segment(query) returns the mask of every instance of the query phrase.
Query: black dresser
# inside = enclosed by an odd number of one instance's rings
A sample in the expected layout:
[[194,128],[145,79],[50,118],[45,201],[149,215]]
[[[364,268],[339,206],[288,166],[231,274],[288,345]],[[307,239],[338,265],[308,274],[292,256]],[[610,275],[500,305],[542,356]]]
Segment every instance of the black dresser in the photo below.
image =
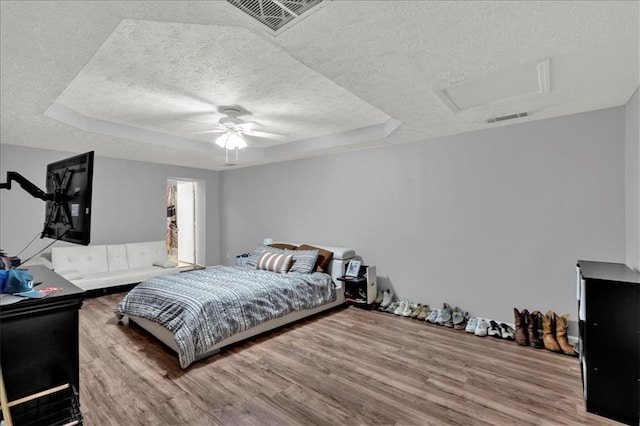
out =
[[587,411],[631,425],[640,425],[640,275],[623,264],[587,261],[579,260],[577,267],[577,290],[579,302],[580,354],[583,382]]
[[[75,390],[79,390],[79,343],[78,328],[79,312],[85,292],[44,266],[39,265],[26,268],[34,276],[34,283],[40,282],[36,289],[48,287],[59,287],[63,290],[40,299],[29,299],[8,305],[0,306],[0,362],[8,401],[15,401],[69,383]],[[37,424],[55,422],[42,419],[42,415],[50,415],[52,409],[46,405],[59,404],[64,392],[61,391],[54,395],[11,409],[12,416],[22,416],[13,424],[33,422]],[[41,406],[36,409],[27,410],[30,404],[35,406],[37,402]],[[73,396],[70,388],[64,398],[68,399]],[[60,415],[68,416],[68,412]]]

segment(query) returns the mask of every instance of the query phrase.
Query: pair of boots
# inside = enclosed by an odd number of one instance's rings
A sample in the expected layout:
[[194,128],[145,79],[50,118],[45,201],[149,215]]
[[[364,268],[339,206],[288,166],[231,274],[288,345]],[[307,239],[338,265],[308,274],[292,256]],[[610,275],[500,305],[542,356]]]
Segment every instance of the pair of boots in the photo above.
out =
[[[543,348],[555,352],[561,352],[567,355],[573,356],[577,356],[577,352],[568,342],[567,335],[567,331],[569,320],[569,314],[559,316],[551,311],[548,311],[544,316],[541,312],[537,311],[530,313],[525,309],[521,313],[514,307],[515,331],[515,339],[518,344],[538,348]],[[542,328],[542,339],[539,332]]]
[[514,308],[515,340],[519,345],[526,346],[531,346],[535,348],[542,348],[543,344],[539,332],[542,327],[541,314],[538,310],[531,313],[525,309],[520,313],[517,308]]

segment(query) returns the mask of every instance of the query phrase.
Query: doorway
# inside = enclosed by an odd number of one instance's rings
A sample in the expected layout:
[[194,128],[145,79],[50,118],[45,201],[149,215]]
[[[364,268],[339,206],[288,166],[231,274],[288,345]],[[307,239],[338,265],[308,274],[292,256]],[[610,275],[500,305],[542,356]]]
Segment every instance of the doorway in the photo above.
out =
[[201,190],[199,181],[180,179],[168,179],[167,184],[167,251],[169,259],[178,263],[181,269],[195,269],[200,263],[201,255],[199,248],[200,221],[198,211],[200,207],[200,199]]

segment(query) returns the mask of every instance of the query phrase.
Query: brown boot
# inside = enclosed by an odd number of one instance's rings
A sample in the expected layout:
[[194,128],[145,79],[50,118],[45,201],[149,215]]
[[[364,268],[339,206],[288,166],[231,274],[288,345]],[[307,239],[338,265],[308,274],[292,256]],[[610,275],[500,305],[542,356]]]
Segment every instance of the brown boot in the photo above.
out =
[[552,311],[548,311],[542,318],[543,332],[543,341],[544,347],[548,350],[555,352],[560,352],[561,350],[556,339],[555,334],[555,323]]
[[542,315],[539,311],[535,311],[528,315],[528,324],[527,322],[528,329],[528,333],[529,345],[535,348],[543,348],[543,344],[540,336],[539,331],[542,327]]
[[519,345],[528,346],[529,344],[527,330],[526,320],[528,316],[528,312],[526,309],[521,313],[516,309],[518,308],[513,308],[514,313],[515,335],[515,340]]
[[569,314],[567,314],[560,316],[554,313],[554,317],[556,328],[556,339],[559,346],[563,353],[567,355],[574,356],[578,355],[573,346],[568,343],[567,335],[567,331],[569,320]]

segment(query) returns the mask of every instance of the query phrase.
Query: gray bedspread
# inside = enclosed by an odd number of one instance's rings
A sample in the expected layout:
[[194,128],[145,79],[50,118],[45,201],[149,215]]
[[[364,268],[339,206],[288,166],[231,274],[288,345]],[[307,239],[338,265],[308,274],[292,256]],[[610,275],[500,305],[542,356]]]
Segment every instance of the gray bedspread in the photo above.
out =
[[253,327],[271,319],[283,316],[294,311],[313,308],[334,301],[336,297],[335,287],[329,275],[323,273],[301,274],[292,273],[282,274],[259,270],[246,266],[222,266],[207,269],[153,278],[143,282],[130,291],[114,310],[118,316],[127,315],[144,318],[162,325],[174,334],[181,367],[186,368],[211,346],[237,333]]

